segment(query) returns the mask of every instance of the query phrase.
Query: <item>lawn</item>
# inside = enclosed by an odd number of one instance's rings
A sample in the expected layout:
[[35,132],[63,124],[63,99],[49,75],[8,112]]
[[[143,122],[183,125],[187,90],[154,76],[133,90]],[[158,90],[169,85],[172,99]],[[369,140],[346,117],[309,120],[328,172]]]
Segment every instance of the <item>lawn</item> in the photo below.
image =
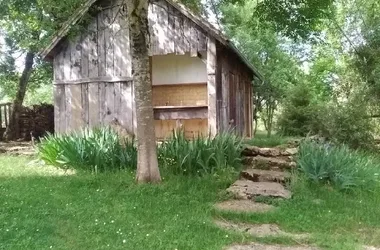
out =
[[244,234],[223,231],[213,225],[213,217],[251,223],[275,223],[288,232],[304,232],[310,234],[310,239],[302,242],[286,238],[263,238],[254,240],[267,243],[297,244],[307,244],[319,246],[323,249],[360,249],[364,245],[380,246],[380,190],[373,192],[360,191],[348,193],[343,193],[330,188],[308,184],[301,180],[292,183],[293,198],[288,201],[280,201],[266,200],[279,206],[275,211],[264,214],[238,214],[215,211],[212,206],[215,202],[227,198],[224,191],[237,176],[179,177],[163,173],[164,179],[162,185],[148,185],[138,186],[134,184],[133,173],[121,172],[94,175],[87,173],[66,175],[63,171],[47,167],[37,167],[29,164],[31,158],[0,156],[0,249],[163,249],[222,249],[226,246],[238,242],[248,242],[254,239]]
[[264,131],[257,131],[253,139],[247,140],[244,142],[246,143],[253,146],[264,147],[274,147],[287,144],[289,142],[299,139],[301,139],[296,137],[282,136],[276,133],[274,133],[269,137],[268,137],[266,132]]
[[221,249],[232,242],[244,240],[244,236],[223,231],[215,227],[212,223],[212,204],[224,195],[222,191],[232,182],[226,178],[217,178],[209,177],[205,178],[165,177],[162,185],[150,186],[138,186],[134,184],[133,173],[121,172],[110,174],[100,174],[96,176],[89,174],[82,174],[65,176],[63,172],[54,168],[42,167],[35,167],[28,165],[30,159],[19,157],[8,157],[0,156],[0,249],[29,249],[183,249]]

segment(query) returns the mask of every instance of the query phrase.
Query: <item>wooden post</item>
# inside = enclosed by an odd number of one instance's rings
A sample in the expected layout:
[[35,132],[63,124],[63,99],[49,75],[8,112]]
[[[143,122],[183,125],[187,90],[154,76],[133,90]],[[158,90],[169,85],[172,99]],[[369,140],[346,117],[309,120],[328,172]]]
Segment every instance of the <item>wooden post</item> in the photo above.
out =
[[216,71],[217,61],[216,46],[216,42],[214,38],[209,37],[207,44],[207,67],[208,81],[207,85],[208,95],[208,125],[209,131],[211,136],[215,136],[217,133],[217,108],[216,85]]

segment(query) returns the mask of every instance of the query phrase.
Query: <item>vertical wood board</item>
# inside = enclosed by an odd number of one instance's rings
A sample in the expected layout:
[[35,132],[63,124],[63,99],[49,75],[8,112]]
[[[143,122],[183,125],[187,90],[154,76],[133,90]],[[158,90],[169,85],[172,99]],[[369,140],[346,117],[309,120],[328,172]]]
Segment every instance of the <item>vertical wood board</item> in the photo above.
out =
[[89,126],[93,128],[94,127],[98,126],[100,123],[100,118],[99,113],[100,115],[99,106],[99,84],[97,83],[89,83],[88,86],[89,106],[88,112],[89,114]]

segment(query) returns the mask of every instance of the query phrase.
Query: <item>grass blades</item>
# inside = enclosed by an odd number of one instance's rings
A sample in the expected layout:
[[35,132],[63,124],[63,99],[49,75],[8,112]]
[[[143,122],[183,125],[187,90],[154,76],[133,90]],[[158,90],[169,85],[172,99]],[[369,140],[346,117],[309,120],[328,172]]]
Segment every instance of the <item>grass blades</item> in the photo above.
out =
[[43,139],[38,146],[39,156],[43,160],[48,164],[62,168],[71,168],[79,170],[98,172],[103,172],[120,170],[125,169],[135,169],[137,164],[137,151],[133,142],[127,141],[120,143],[123,140],[110,128],[100,128],[95,130],[85,129],[79,132],[66,135],[50,135]]
[[186,139],[184,133],[180,131],[176,131],[171,138],[160,145],[158,149],[160,166],[175,174],[194,175],[198,175],[211,174],[226,170],[237,169],[241,168],[241,156],[242,148],[241,146],[242,140],[238,137],[232,134],[224,133],[212,138],[197,137],[192,140]]
[[[50,165],[56,166],[65,169],[70,168],[80,170],[91,171],[96,173],[130,169],[135,170],[137,165],[137,151],[136,146],[133,142],[127,141],[122,141],[118,134],[109,128],[100,128],[95,130],[85,129],[80,132],[66,135],[50,135],[42,140],[38,147],[40,158]],[[185,175],[202,175],[235,169],[239,169],[241,165],[242,140],[238,137],[232,134],[227,133],[218,135],[214,138],[208,137],[198,137],[191,140],[186,138],[183,131],[174,131],[172,137],[158,146],[158,155],[160,166],[163,170],[171,173]]]
[[298,168],[302,175],[309,181],[314,183],[330,185],[339,190],[352,190],[358,188],[368,190],[373,190],[379,183],[380,164],[377,159],[365,153],[352,150],[345,146],[333,146],[326,144],[320,144],[307,141],[301,144],[297,161]]

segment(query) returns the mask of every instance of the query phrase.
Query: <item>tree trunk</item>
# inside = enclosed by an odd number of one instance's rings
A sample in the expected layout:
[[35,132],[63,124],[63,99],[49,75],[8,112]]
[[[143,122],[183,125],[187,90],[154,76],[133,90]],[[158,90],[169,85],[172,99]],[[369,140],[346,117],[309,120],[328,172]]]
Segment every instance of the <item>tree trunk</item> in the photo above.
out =
[[26,55],[24,66],[24,69],[20,78],[17,92],[16,97],[13,103],[10,117],[9,124],[3,137],[7,140],[13,140],[19,138],[20,129],[19,122],[20,114],[22,107],[31,73],[32,73],[35,53],[29,51]]
[[149,48],[148,9],[149,0],[128,0],[127,5],[130,29],[130,37],[132,60],[132,67],[136,108],[137,130],[136,135],[138,143],[138,158],[136,179],[138,183],[149,183],[160,182],[161,180],[158,164],[155,132],[152,99],[152,85],[150,77],[150,64],[148,52]]

